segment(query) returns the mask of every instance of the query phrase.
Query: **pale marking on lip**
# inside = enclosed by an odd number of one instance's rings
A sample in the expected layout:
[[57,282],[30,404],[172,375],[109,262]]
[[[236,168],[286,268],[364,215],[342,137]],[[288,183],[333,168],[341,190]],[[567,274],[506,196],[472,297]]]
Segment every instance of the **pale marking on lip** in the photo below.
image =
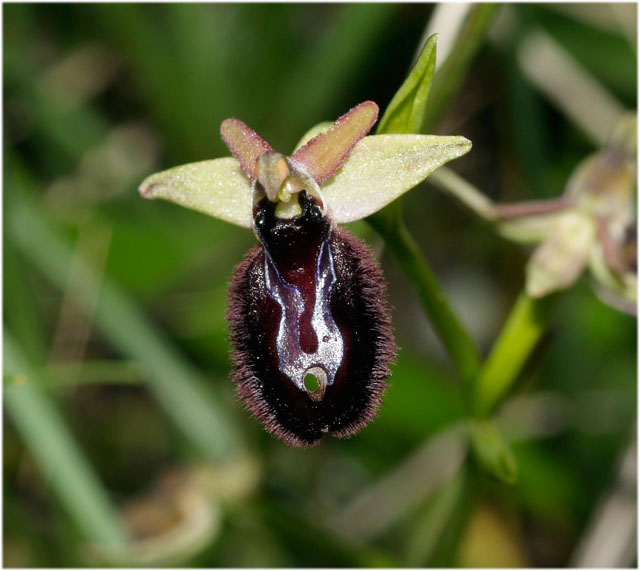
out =
[[[325,239],[321,244],[316,264],[316,276],[315,299],[311,323],[318,342],[317,350],[313,353],[307,353],[300,348],[300,319],[305,309],[303,297],[298,288],[285,282],[268,252],[265,250],[264,265],[266,288],[280,306],[282,311],[276,342],[280,368],[299,389],[305,391],[314,400],[321,400],[327,387],[332,385],[344,355],[344,345],[342,336],[332,317],[329,306],[330,293],[337,279],[334,262],[329,243],[329,239]],[[325,385],[321,393],[317,389],[315,397],[307,391],[304,385],[304,377],[309,372],[313,372],[313,368],[320,368],[324,373],[326,380],[316,375],[321,385],[323,380]]]

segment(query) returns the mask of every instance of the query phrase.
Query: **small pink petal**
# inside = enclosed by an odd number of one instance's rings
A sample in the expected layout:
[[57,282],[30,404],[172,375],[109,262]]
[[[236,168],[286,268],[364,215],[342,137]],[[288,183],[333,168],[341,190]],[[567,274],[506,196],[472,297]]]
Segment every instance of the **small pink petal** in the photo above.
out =
[[365,136],[376,122],[378,115],[378,107],[373,101],[367,101],[358,105],[339,118],[329,130],[313,138],[296,152],[292,157],[294,161],[304,166],[309,174],[320,184],[333,176],[342,165],[357,142]]
[[264,153],[272,150],[272,147],[265,141],[254,131],[243,122],[234,118],[230,118],[223,121],[220,129],[222,138],[232,154],[240,163],[242,170],[252,182],[256,179],[256,175],[255,170],[257,158]]

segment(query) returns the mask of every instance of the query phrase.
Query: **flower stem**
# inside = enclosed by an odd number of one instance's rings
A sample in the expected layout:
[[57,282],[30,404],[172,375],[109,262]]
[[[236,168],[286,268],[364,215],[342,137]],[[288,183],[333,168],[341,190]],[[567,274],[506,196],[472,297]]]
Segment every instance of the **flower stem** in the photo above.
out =
[[450,356],[453,363],[461,379],[467,384],[477,375],[480,363],[479,354],[469,334],[453,312],[428,263],[422,254],[419,247],[408,231],[401,217],[398,203],[395,203],[367,219],[372,226],[383,238],[386,244],[417,294],[423,307]]
[[534,299],[522,292],[517,300],[497,340],[474,382],[474,411],[477,418],[485,418],[492,412],[516,380],[524,365],[545,330],[553,310],[557,296],[553,295]]

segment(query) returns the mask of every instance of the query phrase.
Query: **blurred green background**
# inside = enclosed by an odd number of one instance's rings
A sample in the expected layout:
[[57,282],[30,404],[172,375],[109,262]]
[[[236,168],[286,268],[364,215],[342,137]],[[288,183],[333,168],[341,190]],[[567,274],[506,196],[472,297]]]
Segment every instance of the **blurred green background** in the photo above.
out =
[[[234,401],[224,320],[226,286],[232,269],[255,241],[250,232],[167,203],[143,201],[135,189],[146,175],[173,165],[227,155],[218,128],[224,117],[239,117],[285,153],[312,124],[334,119],[362,100],[374,100],[384,109],[408,72],[435,7],[421,4],[180,4],[4,4],[3,9],[4,55],[4,214],[3,251],[5,396],[4,427],[4,564],[11,567],[113,565],[254,566],[562,566],[582,562],[585,550],[602,547],[597,531],[608,497],[619,498],[615,522],[635,513],[636,320],[601,303],[585,277],[560,299],[553,324],[498,417],[519,464],[519,477],[514,486],[500,483],[461,461],[463,451],[448,442],[464,412],[452,370],[411,289],[373,230],[364,221],[349,225],[380,257],[387,277],[400,353],[379,418],[350,440],[328,439],[309,451],[292,449],[272,438]],[[450,165],[497,201],[514,201],[557,196],[577,163],[596,148],[592,138],[527,75],[522,45],[535,32],[542,32],[565,50],[622,108],[636,108],[636,5],[518,5],[500,6],[474,60],[433,132],[466,136],[474,142],[473,152]],[[403,198],[405,218],[456,309],[485,355],[522,286],[528,251],[501,239],[426,182]],[[636,552],[626,554],[614,564],[632,565]],[[594,107],[583,121],[596,121],[602,110]]]

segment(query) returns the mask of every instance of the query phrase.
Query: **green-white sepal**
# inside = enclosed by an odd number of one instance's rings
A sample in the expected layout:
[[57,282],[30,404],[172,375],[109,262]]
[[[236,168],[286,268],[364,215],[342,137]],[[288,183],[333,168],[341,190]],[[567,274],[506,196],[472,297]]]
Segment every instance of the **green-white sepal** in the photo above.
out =
[[186,164],[153,174],[145,179],[139,188],[141,195],[147,199],[161,198],[234,224],[248,228],[252,228],[251,197],[251,183],[240,167],[240,163],[233,157],[216,159]]

